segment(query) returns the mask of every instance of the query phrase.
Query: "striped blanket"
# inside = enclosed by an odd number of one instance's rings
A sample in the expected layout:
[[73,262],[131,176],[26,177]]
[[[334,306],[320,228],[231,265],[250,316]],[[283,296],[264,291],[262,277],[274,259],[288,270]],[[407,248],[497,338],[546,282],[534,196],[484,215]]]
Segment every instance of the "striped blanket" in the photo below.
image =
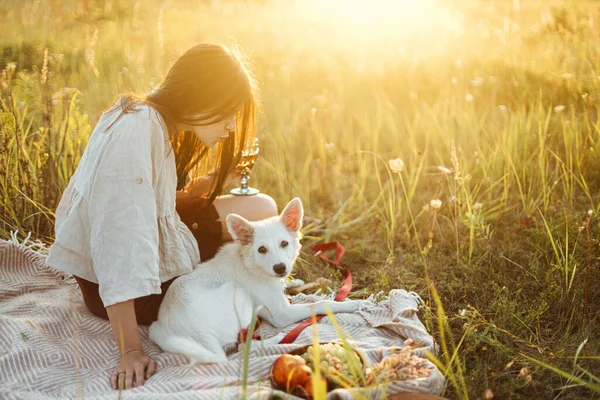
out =
[[[185,356],[163,352],[148,337],[148,327],[140,327],[144,351],[159,364],[158,372],[143,386],[118,393],[109,385],[109,378],[118,361],[117,347],[108,322],[87,312],[74,278],[46,267],[44,262],[47,251],[41,243],[6,241],[0,241],[0,399],[117,399],[238,399],[243,397],[243,360],[240,353],[232,353],[226,363],[192,366],[188,365]],[[393,348],[404,345],[403,340],[410,337],[420,346],[413,351],[421,355],[427,350],[434,351],[434,342],[417,317],[418,296],[402,290],[392,290],[388,299],[367,310],[352,314],[340,314],[335,317],[340,327],[362,351],[371,363],[377,362]],[[296,398],[270,389],[268,377],[269,368],[278,355],[311,342],[312,329],[305,329],[293,344],[271,346],[251,350],[246,392],[249,399],[282,398]],[[353,390],[338,389],[328,394],[328,399],[382,398],[384,393],[415,392],[439,394],[445,381],[438,369],[433,369],[429,376],[417,380],[396,382],[388,386]],[[318,324],[319,341],[333,341],[339,338],[329,318],[323,318]],[[266,338],[280,331],[264,322],[258,330]],[[294,303],[315,301],[319,296],[301,294],[291,298]]]

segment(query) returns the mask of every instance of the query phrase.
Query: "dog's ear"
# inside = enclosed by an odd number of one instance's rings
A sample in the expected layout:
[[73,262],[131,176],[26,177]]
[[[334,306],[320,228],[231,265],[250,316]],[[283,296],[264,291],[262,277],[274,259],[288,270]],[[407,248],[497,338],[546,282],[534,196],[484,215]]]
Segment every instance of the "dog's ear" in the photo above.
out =
[[292,232],[299,232],[302,226],[303,214],[303,208],[301,200],[298,198],[294,198],[288,203],[280,215],[280,219],[288,230]]
[[252,243],[254,232],[253,228],[249,221],[238,215],[234,214],[229,214],[226,219],[228,230],[234,240],[238,240],[242,245],[246,245]]

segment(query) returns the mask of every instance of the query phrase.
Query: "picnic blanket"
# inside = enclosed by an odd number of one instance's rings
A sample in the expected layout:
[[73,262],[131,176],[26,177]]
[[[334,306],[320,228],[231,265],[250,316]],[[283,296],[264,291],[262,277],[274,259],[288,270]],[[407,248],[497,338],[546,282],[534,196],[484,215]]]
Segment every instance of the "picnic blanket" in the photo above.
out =
[[[141,387],[119,392],[110,387],[109,378],[119,359],[117,347],[108,321],[92,315],[85,306],[75,280],[70,276],[47,267],[44,263],[47,251],[44,245],[27,239],[20,244],[14,237],[11,241],[0,241],[0,398],[5,399],[225,399],[242,399],[243,358],[241,352],[231,354],[226,363],[191,366],[184,356],[164,352],[148,338],[148,327],[140,327],[144,352],[158,363],[158,372]],[[402,290],[391,290],[388,299],[357,313],[336,315],[336,322],[342,330],[373,364],[395,348],[402,347],[406,338],[411,338],[420,346],[413,351],[422,356],[426,350],[435,352],[433,340],[417,317],[418,295]],[[306,328],[292,344],[253,348],[250,354],[246,395],[250,399],[297,398],[272,389],[269,384],[269,368],[278,355],[312,342],[312,328]],[[439,370],[434,367],[428,377],[378,386],[371,389],[338,389],[329,393],[327,399],[383,398],[384,393],[414,392],[440,394],[445,380]],[[318,323],[318,340],[333,341],[340,339],[328,317]],[[301,294],[290,298],[293,303],[313,302],[325,296]],[[263,322],[258,332],[266,338],[281,331]],[[294,327],[290,326],[282,330],[287,332]]]

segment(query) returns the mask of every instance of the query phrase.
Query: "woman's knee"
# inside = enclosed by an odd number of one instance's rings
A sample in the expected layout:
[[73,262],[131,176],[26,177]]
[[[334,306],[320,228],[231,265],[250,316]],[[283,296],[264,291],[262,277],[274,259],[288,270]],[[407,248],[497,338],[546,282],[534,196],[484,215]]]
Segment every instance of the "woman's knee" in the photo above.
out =
[[266,194],[261,193],[253,196],[236,196],[228,195],[217,198],[215,204],[221,220],[224,220],[228,214],[233,213],[240,215],[248,220],[255,221],[264,219],[278,215],[278,208],[275,200]]
[[265,194],[261,193],[256,195],[254,201],[255,209],[258,214],[256,220],[264,219],[278,215],[278,208],[277,204],[273,198]]
[[228,241],[232,240],[227,228],[226,218],[228,214],[237,214],[251,221],[258,221],[278,215],[278,210],[276,202],[270,196],[263,194],[245,197],[228,195],[220,197],[215,200],[215,204],[222,226],[222,241]]

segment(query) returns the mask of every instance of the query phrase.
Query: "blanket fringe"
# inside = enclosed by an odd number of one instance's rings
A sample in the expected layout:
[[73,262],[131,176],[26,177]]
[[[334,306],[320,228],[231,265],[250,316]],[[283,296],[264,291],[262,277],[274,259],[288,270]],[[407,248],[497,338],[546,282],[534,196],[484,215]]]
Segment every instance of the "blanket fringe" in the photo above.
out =
[[28,233],[23,240],[19,240],[18,236],[20,231],[10,231],[10,239],[5,241],[15,246],[22,250],[24,253],[40,257],[43,261],[44,266],[50,270],[66,284],[75,284],[76,282],[71,274],[52,268],[45,263],[45,260],[48,256],[50,248],[45,243],[38,239],[34,240],[31,239],[32,233]]
[[33,232],[29,232],[23,240],[19,240],[18,236],[20,231],[16,230],[17,231],[10,231],[10,238],[7,242],[15,245],[24,249],[30,250],[40,255],[40,256],[47,257],[49,250],[45,243],[38,239],[34,241],[31,237]]

